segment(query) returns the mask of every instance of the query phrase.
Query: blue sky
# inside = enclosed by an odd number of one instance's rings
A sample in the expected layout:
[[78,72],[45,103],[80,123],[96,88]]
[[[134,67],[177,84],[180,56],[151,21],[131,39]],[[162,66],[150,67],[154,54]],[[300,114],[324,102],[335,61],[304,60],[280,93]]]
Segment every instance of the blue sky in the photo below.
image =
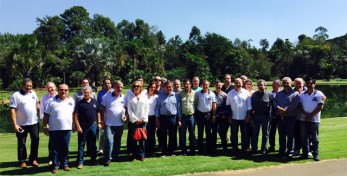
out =
[[117,24],[123,19],[133,22],[137,19],[142,19],[151,26],[155,26],[165,34],[167,40],[175,35],[179,35],[184,41],[188,38],[192,27],[197,26],[203,35],[207,32],[221,34],[232,41],[236,38],[243,40],[253,39],[252,45],[259,46],[259,40],[264,38],[268,39],[271,46],[277,38],[288,39],[292,42],[297,42],[297,37],[301,34],[305,34],[313,37],[315,28],[322,26],[328,29],[329,39],[347,34],[347,0],[331,0],[327,1],[307,0],[217,0],[148,0],[79,0],[0,0],[0,33],[8,32],[14,34],[31,33],[37,27],[36,18],[42,18],[46,16],[50,16],[59,15],[72,6],[82,6],[87,9],[91,17],[95,14],[100,14],[109,18]]

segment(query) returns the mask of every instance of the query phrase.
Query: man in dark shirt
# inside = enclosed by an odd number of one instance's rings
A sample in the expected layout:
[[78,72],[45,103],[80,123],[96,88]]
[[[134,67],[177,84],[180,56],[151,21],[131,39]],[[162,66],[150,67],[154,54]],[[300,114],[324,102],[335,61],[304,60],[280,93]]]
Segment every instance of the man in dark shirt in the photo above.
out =
[[90,151],[91,163],[92,165],[96,164],[96,135],[97,127],[101,129],[101,122],[99,105],[97,101],[91,97],[92,90],[90,86],[85,86],[82,90],[83,95],[83,99],[78,102],[75,107],[74,116],[74,120],[78,133],[78,153],[77,160],[78,164],[77,169],[83,169],[83,164],[84,148],[86,141],[89,146]]
[[251,145],[252,143],[252,152],[256,154],[258,147],[258,139],[260,127],[261,124],[262,128],[262,135],[261,152],[264,156],[266,154],[268,137],[269,135],[269,124],[271,113],[270,113],[272,109],[273,97],[271,93],[265,90],[266,88],[266,81],[262,79],[261,79],[257,81],[258,91],[255,92],[251,98],[253,111],[252,109],[252,117],[254,124],[254,129],[253,131]]

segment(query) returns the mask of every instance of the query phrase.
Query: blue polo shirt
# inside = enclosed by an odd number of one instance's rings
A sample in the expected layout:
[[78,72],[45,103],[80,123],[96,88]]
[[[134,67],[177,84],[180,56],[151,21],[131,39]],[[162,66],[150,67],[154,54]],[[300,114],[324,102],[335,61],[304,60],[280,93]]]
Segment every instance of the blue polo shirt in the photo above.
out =
[[180,119],[182,115],[181,111],[181,107],[180,98],[179,94],[177,94],[173,92],[170,95],[165,92],[159,94],[157,107],[156,108],[156,117],[159,118],[161,114],[162,115],[177,115]]
[[77,112],[80,125],[83,128],[89,127],[91,125],[97,120],[97,113],[101,111],[100,110],[98,102],[94,99],[92,98],[90,102],[87,102],[84,98],[81,100],[77,102],[79,103],[76,104],[74,112]]

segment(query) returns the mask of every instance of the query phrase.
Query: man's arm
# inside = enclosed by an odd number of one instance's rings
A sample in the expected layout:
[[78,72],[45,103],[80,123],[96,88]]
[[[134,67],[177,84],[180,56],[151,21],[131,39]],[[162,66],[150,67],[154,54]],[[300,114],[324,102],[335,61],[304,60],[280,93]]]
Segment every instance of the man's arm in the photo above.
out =
[[84,133],[83,132],[83,131],[79,123],[79,113],[78,112],[74,112],[73,115],[73,119],[74,123],[76,126],[77,132],[80,134]]
[[49,114],[45,113],[44,112],[43,120],[43,124],[44,128],[43,126],[44,134],[48,136],[49,134],[49,124],[48,126],[49,118]]
[[11,117],[11,121],[16,132],[19,132],[21,127],[17,124],[16,119],[16,108],[10,108]]

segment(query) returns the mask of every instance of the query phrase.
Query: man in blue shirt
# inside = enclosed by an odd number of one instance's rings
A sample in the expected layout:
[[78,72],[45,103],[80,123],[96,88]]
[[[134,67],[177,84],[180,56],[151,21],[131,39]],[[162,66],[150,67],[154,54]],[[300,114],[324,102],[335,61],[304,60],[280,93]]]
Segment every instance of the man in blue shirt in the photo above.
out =
[[274,102],[274,107],[276,110],[276,115],[279,115],[278,123],[279,141],[280,145],[279,150],[279,156],[284,157],[292,158],[294,151],[294,142],[295,126],[297,111],[296,111],[298,107],[300,98],[299,93],[291,88],[292,80],[288,77],[284,77],[282,80],[283,90],[277,93]]
[[[180,99],[179,94],[174,93],[173,90],[173,84],[170,80],[165,83],[165,92],[159,94],[157,107],[156,110],[156,122],[160,137],[159,140],[162,142],[159,142],[162,148],[162,155],[164,156],[168,155],[169,156],[174,156],[174,148],[175,150],[177,144],[175,139],[173,139],[177,136],[175,135],[177,126],[176,119],[177,118],[179,118],[179,124],[178,124],[180,127],[181,116],[182,118]],[[167,135],[169,135],[169,142],[167,145]]]
[[92,90],[90,86],[85,86],[82,90],[83,95],[83,99],[78,102],[75,107],[74,114],[74,121],[76,125],[78,134],[78,153],[77,160],[78,164],[77,169],[82,169],[84,161],[83,160],[85,143],[88,141],[87,145],[90,150],[91,164],[94,165],[96,164],[96,134],[97,128],[101,128],[101,124],[100,111],[99,105],[96,100],[91,98]]

